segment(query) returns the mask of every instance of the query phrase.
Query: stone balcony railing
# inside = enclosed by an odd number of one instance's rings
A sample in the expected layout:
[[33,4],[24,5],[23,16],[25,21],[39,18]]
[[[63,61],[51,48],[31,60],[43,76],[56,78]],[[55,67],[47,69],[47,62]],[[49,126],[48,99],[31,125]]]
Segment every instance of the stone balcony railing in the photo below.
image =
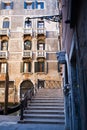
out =
[[36,32],[36,36],[37,35],[41,34],[46,35],[46,29],[44,28],[37,28]]
[[23,58],[32,58],[32,51],[30,50],[24,50],[23,53]]
[[36,53],[36,57],[39,58],[46,58],[46,52],[43,50],[38,50]]
[[10,34],[10,33],[9,29],[2,28],[4,29],[0,29],[0,35],[4,36],[3,35],[9,36]]
[[24,35],[30,34],[32,37],[33,32],[32,28],[24,28],[24,33],[23,31]]
[[8,57],[8,51],[1,51],[0,49],[0,58],[5,59],[9,58]]

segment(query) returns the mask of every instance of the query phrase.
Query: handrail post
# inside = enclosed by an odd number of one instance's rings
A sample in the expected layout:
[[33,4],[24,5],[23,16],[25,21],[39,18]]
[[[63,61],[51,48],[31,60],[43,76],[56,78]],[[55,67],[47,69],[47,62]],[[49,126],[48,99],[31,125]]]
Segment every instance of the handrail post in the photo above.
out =
[[23,114],[25,108],[26,110],[28,99],[31,101],[33,96],[34,96],[34,88],[31,88],[31,90],[29,90],[24,94],[22,96],[20,102],[20,120],[23,120],[24,117]]
[[21,97],[20,104],[20,120],[23,120],[23,115],[24,105],[24,95],[22,95],[23,97]]
[[22,100],[21,99],[20,110],[20,120],[23,120],[23,109],[24,103],[23,105],[24,101]]

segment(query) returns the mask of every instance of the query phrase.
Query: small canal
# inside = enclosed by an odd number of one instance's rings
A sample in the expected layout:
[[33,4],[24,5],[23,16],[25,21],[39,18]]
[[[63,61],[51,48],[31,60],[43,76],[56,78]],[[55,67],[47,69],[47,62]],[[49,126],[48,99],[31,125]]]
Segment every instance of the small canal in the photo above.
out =
[[[8,111],[11,112],[13,108],[14,108],[20,104],[14,103],[16,104],[10,103],[8,104],[8,108],[12,109]],[[4,103],[0,103],[0,115],[3,115],[1,111],[3,110],[4,113]],[[17,111],[10,114],[7,115],[18,116],[20,115],[20,110]]]

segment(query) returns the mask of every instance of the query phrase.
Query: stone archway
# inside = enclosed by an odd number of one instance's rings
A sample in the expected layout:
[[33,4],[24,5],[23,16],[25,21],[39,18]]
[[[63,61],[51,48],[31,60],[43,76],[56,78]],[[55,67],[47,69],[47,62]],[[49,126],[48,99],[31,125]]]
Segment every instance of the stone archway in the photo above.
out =
[[34,87],[33,83],[29,80],[24,80],[20,85],[20,97],[26,93],[27,91],[28,90],[32,88],[33,87]]

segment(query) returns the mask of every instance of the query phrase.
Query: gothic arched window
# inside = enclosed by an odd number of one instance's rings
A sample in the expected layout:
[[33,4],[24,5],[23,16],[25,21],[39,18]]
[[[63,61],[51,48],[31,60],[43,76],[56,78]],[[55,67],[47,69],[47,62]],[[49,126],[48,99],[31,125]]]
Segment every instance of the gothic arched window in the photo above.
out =
[[1,50],[8,50],[8,41],[5,40],[1,42]]
[[24,24],[25,28],[31,28],[32,24],[32,22],[28,19],[30,18],[26,18],[25,21],[25,26]]
[[26,40],[24,43],[24,50],[31,50],[32,43],[30,42],[32,41]]
[[10,23],[8,18],[5,18],[3,21],[3,28],[9,28],[9,23]]

